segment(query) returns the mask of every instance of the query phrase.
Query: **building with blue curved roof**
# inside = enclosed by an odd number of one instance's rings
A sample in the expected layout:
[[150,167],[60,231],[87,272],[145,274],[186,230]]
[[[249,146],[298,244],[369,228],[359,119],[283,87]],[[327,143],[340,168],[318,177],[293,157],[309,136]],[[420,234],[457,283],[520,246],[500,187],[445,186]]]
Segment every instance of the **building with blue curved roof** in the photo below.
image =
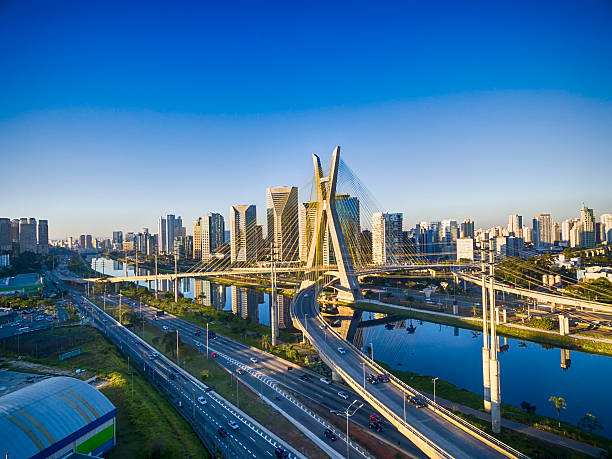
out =
[[74,453],[89,454],[97,456],[113,448],[115,444],[115,428],[116,408],[101,392],[83,381],[69,377],[51,377],[0,397],[0,445],[1,453],[11,459],[42,458],[62,458]]

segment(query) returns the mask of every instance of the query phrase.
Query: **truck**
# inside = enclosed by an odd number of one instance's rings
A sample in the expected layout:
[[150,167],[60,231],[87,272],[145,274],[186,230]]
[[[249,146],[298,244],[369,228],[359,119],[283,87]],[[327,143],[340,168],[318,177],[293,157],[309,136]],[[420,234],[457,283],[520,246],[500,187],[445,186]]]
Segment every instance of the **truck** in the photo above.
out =
[[163,310],[159,310],[158,312],[157,310],[156,316],[159,317],[164,315],[165,313],[165,311]]

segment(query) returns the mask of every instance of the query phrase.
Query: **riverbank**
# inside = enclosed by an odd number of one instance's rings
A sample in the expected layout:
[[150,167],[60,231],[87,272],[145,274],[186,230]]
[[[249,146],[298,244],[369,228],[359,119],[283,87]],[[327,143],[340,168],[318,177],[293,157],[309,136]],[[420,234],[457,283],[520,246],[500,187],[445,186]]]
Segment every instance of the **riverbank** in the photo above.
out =
[[[459,415],[463,415],[473,424],[532,457],[569,457],[560,454],[550,443],[557,444],[566,439],[592,446],[595,448],[583,448],[570,442],[564,442],[566,448],[573,446],[573,451],[580,451],[585,454],[598,456],[597,449],[602,448],[607,451],[608,455],[612,454],[612,440],[606,437],[592,433],[565,422],[560,423],[554,419],[533,413],[529,413],[514,406],[502,403],[501,407],[502,417],[502,424],[505,428],[500,436],[493,434],[490,429],[490,423],[486,422],[488,415],[483,408],[484,400],[482,396],[456,386],[449,382],[438,379],[436,383],[436,394],[438,402]],[[397,370],[382,362],[376,362],[381,366],[413,388],[428,395],[432,388],[432,376],[419,374],[408,371]],[[536,445],[524,436],[535,437],[547,445]],[[532,431],[530,432],[520,426],[525,426],[544,433]],[[550,433],[563,438],[557,438],[543,434]]]
[[[574,350],[608,356],[612,356],[612,341],[583,336],[562,336],[555,332],[535,329],[531,327],[513,324],[501,324],[496,326],[498,335]],[[473,330],[482,330],[482,319],[478,317],[455,316],[451,314],[380,302],[373,300],[367,302],[358,302],[344,305],[355,309],[359,309],[364,311],[385,313],[404,318],[418,319]]]
[[[251,288],[255,290],[268,293],[272,293],[272,289],[263,284],[251,280],[247,281],[243,279],[239,279],[231,278],[232,279],[217,277],[207,277],[206,280],[218,284],[230,286],[244,287]],[[277,289],[277,293],[291,298],[294,296],[295,292],[294,288],[285,286]]]

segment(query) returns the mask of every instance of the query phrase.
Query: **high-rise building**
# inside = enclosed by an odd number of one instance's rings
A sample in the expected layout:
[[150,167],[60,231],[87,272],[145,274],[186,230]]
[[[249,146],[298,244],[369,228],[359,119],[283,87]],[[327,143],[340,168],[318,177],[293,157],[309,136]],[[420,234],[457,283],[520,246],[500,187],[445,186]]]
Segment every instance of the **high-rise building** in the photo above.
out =
[[317,209],[317,202],[306,202],[299,204],[298,209],[299,233],[299,259],[304,262],[306,262],[308,258],[308,253],[314,231]]
[[584,204],[581,210],[581,215],[580,222],[581,220],[582,229],[580,237],[580,246],[585,247],[595,247],[595,233],[594,235],[595,227],[594,222],[593,209],[587,208]]
[[230,207],[230,243],[231,263],[244,262],[249,263],[257,260],[258,249],[253,242],[256,232],[256,205],[239,205]]
[[[340,226],[348,253],[354,266],[362,264],[362,256],[360,251],[359,238],[361,232],[360,219],[359,199],[356,197],[352,197],[347,194],[338,194],[335,201],[336,209]],[[327,228],[324,234],[323,245],[323,264],[328,265],[335,264],[336,260],[330,235],[329,228]]]
[[457,241],[457,261],[466,260],[474,261],[474,238],[459,238]]
[[37,253],[37,229],[36,220],[33,218],[28,219],[22,218],[19,224],[19,253],[30,252]]
[[510,236],[522,237],[522,216],[515,214],[509,216],[508,227],[508,232]]
[[166,217],[166,244],[165,242],[166,248],[166,253],[171,254],[174,252],[174,241],[176,230],[176,226],[175,215],[169,213]]
[[532,231],[530,227],[524,226],[522,229],[522,233],[524,242],[527,243],[531,243],[532,241]]
[[0,251],[10,251],[12,247],[11,234],[11,224],[10,219],[6,218],[0,218]]
[[116,250],[122,250],[123,238],[123,232],[121,231],[114,231],[113,233],[112,240],[113,248]]
[[203,218],[199,217],[194,223],[193,228],[193,250],[192,255],[195,260],[202,260],[202,230]]
[[474,222],[470,219],[465,219],[460,225],[460,237],[463,238],[474,238]]
[[385,213],[377,212],[372,215],[372,258],[374,264],[400,263],[403,258],[402,242],[403,240],[402,225],[403,213]]
[[362,265],[372,264],[372,232],[369,230],[363,230],[360,235],[360,252],[362,259]]
[[48,220],[40,219],[38,225],[38,247],[39,253],[43,254],[47,254],[49,249],[48,230]]
[[298,191],[297,187],[282,186],[278,187],[267,188],[266,192],[267,210],[267,234],[268,244],[273,244],[277,261],[292,261],[297,260],[299,253],[299,232],[298,209]]
[[223,215],[216,213],[209,213],[204,217],[202,218],[201,227],[201,259],[205,261],[209,261],[213,252],[224,244],[225,225]]
[[558,222],[554,222],[553,225],[553,240],[555,243],[558,242],[562,241],[561,236],[561,228],[559,223]]
[[88,249],[92,249],[94,248],[93,244],[93,240],[92,235],[88,235],[90,234],[86,235],[86,240],[85,238],[86,244],[86,248]]
[[600,220],[602,227],[602,240],[608,243],[608,245],[612,245],[612,214],[603,214],[600,216]]
[[158,253],[161,254],[167,253],[167,223],[166,219],[160,216],[158,220]]
[[12,219],[11,222],[10,232],[11,242],[13,244],[19,244],[19,230],[20,220],[18,219]]
[[533,224],[532,239],[535,247],[541,249],[546,249],[551,247],[554,243],[553,236],[553,223],[550,214],[538,214],[533,220]]

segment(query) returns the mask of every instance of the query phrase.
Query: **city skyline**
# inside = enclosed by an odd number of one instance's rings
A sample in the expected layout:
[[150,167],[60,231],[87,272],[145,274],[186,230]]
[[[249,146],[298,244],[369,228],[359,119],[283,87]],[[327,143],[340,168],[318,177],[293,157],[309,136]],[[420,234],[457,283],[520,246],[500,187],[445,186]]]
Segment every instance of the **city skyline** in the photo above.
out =
[[[585,158],[594,166],[606,163],[612,150],[612,69],[606,64],[612,60],[609,2],[594,2],[589,8],[551,3],[490,8],[478,4],[478,14],[468,15],[454,4],[441,11],[418,4],[395,9],[337,11],[342,22],[317,13],[317,9],[253,12],[256,22],[245,21],[248,11],[236,15],[222,8],[150,9],[147,16],[121,6],[123,21],[118,23],[112,3],[100,11],[91,6],[29,10],[16,3],[4,3],[0,12],[0,48],[11,71],[0,76],[6,95],[0,103],[0,156],[5,174],[0,186],[5,216],[44,215],[53,222],[50,238],[84,233],[109,234],[119,221],[124,229],[155,226],[154,216],[173,212],[190,222],[212,210],[227,215],[228,206],[247,201],[265,209],[265,188],[277,185],[301,186],[310,179],[310,153],[326,154],[339,143],[345,160],[379,200],[385,212],[403,212],[405,222],[470,217],[480,226],[491,226],[515,212],[530,217],[546,211],[560,220],[572,216],[583,201],[602,214],[612,207],[605,167],[574,167]],[[229,30],[223,24],[235,19],[242,27]],[[297,14],[305,20],[300,28],[291,20]],[[287,40],[275,40],[283,32]]]

